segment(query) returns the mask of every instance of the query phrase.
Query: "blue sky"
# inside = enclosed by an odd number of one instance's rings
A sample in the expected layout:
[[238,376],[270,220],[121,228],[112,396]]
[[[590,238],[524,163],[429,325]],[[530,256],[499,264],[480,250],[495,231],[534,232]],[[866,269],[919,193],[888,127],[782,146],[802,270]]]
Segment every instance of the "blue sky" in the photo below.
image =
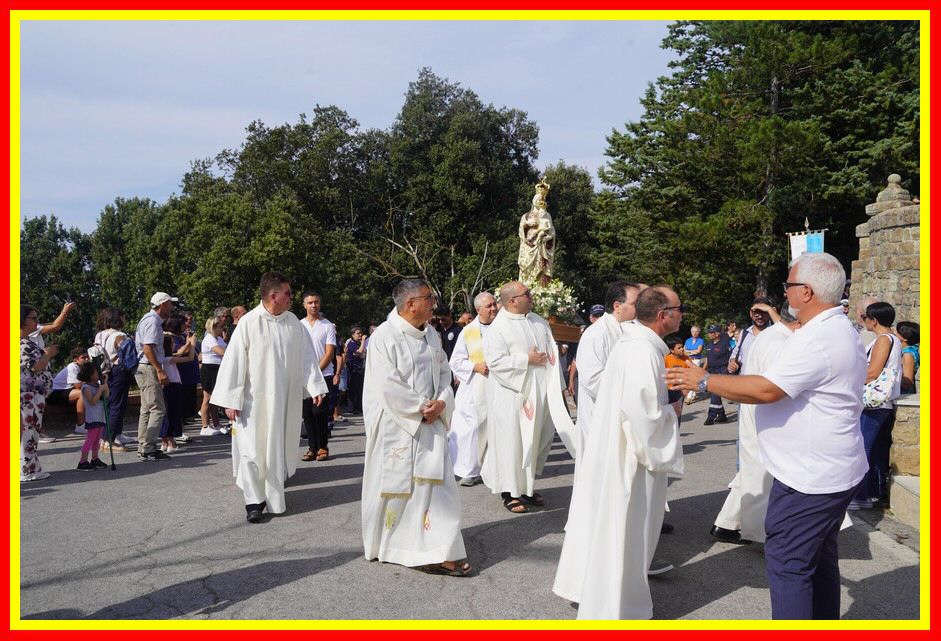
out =
[[594,176],[604,161],[605,135],[642,115],[639,100],[649,83],[668,72],[670,53],[659,48],[666,31],[666,22],[86,22],[22,22],[21,47],[21,218],[53,213],[67,225],[91,232],[103,207],[118,197],[148,197],[160,202],[179,189],[179,182],[193,160],[214,157],[219,151],[240,146],[246,125],[257,118],[270,125],[296,122],[300,113],[311,113],[315,104],[339,106],[366,128],[389,128],[399,110],[407,87],[423,66],[476,92],[485,103],[522,109],[540,126],[539,168],[560,160],[587,168]]

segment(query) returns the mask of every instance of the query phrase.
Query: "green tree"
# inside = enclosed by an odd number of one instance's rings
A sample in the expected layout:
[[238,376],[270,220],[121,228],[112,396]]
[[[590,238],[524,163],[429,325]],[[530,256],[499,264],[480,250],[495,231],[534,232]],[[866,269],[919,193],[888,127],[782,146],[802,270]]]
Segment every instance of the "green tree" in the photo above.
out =
[[25,219],[22,225],[20,239],[20,301],[38,308],[40,323],[53,321],[60,313],[64,304],[70,300],[76,303],[75,309],[69,316],[61,332],[46,337],[46,343],[60,345],[60,352],[55,361],[60,366],[68,360],[68,352],[73,346],[91,346],[98,296],[97,278],[90,259],[90,238],[75,227],[65,228],[55,215]]
[[[787,252],[784,232],[801,230],[806,216],[815,228],[828,227],[827,249],[848,264],[856,254],[855,226],[865,219],[864,208],[890,173],[901,173],[916,193],[919,179],[918,148],[918,23],[908,22],[836,21],[686,21],[673,24],[663,46],[677,52],[672,74],[649,87],[643,99],[644,116],[608,137],[608,162],[600,176],[611,193],[600,198],[596,208],[624,219],[632,217],[651,238],[665,270],[697,312],[730,315],[745,307],[756,288],[765,289],[785,273]],[[602,224],[597,233],[603,242],[612,233]]]

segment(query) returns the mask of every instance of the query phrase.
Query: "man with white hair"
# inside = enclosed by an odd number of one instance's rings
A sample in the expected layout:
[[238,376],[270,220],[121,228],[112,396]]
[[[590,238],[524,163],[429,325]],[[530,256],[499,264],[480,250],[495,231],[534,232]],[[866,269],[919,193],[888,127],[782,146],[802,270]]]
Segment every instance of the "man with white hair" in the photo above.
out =
[[138,456],[141,461],[170,459],[169,456],[158,449],[156,445],[160,427],[166,415],[166,407],[162,388],[170,381],[164,369],[164,338],[163,323],[170,317],[174,304],[179,300],[164,292],[156,292],[150,300],[150,310],[138,323],[135,334],[135,340],[139,364],[134,375],[140,391],[140,409],[138,429]]
[[495,296],[488,292],[481,292],[474,298],[474,306],[479,314],[465,326],[457,339],[449,363],[454,376],[460,383],[455,398],[455,410],[452,418],[449,439],[450,452],[455,474],[461,478],[460,486],[472,486],[480,481],[480,469],[487,443],[486,426],[487,418],[486,395],[486,382],[489,371],[483,352],[483,337],[497,313]]
[[558,350],[547,321],[533,312],[532,293],[526,285],[517,281],[511,281],[500,288],[500,299],[504,306],[491,325],[484,341],[484,357],[489,367],[487,397],[488,419],[488,445],[481,471],[482,479],[494,494],[500,494],[505,508],[516,514],[528,512],[529,508],[523,502],[537,506],[545,505],[544,498],[534,490],[535,477],[540,474],[548,457],[553,437],[553,431],[557,431],[568,449],[574,456],[574,428],[561,393]]
[[448,451],[447,431],[454,405],[451,383],[451,372],[437,331],[429,324],[434,312],[436,297],[424,279],[406,279],[397,284],[393,291],[394,308],[371,336],[366,358],[363,406],[366,432],[366,448],[362,492],[362,534],[366,558],[415,568],[431,573],[466,577],[472,571],[466,557],[460,526],[461,504]]
[[671,368],[666,375],[669,388],[708,391],[739,402],[758,405],[755,416],[761,457],[773,479],[765,522],[765,553],[774,619],[837,619],[840,615],[840,581],[837,538],[849,502],[869,468],[859,425],[867,363],[860,339],[840,305],[846,274],[838,259],[826,253],[804,253],[792,263],[784,288],[788,306],[802,325],[783,345],[778,359],[761,375],[711,375],[689,368]]

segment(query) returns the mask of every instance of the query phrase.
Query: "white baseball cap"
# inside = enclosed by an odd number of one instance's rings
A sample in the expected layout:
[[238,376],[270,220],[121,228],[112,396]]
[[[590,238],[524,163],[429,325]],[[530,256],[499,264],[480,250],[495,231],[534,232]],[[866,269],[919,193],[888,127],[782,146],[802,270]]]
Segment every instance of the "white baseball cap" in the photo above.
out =
[[172,297],[168,294],[164,292],[156,292],[152,297],[150,301],[152,308],[155,308],[163,304],[168,301],[171,301],[175,303],[178,302],[178,298]]

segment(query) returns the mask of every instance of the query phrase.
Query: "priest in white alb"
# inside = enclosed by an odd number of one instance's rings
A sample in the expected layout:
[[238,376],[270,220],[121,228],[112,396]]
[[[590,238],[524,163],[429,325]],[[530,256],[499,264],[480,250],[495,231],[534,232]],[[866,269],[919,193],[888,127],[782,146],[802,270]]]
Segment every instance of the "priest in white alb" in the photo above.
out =
[[633,321],[635,314],[634,304],[638,294],[645,286],[626,281],[617,281],[609,285],[605,298],[605,313],[594,323],[585,329],[578,344],[577,367],[579,376],[576,454],[576,478],[597,395],[602,373],[608,358],[623,330],[622,324]]
[[480,481],[480,470],[487,441],[486,426],[487,422],[486,385],[489,368],[483,355],[483,337],[497,313],[496,299],[490,292],[481,292],[473,300],[478,315],[465,326],[458,337],[449,361],[450,367],[455,377],[460,383],[455,396],[455,410],[452,417],[449,437],[450,453],[455,475],[459,477],[461,486],[472,486]]
[[493,494],[500,494],[505,508],[514,513],[529,512],[527,505],[544,505],[545,499],[534,490],[535,477],[541,473],[549,454],[554,432],[558,432],[563,443],[574,457],[575,447],[575,428],[570,418],[561,392],[558,351],[547,322],[532,311],[532,294],[525,284],[513,280],[500,288],[500,300],[503,306],[488,330],[484,342],[484,356],[489,368],[487,395],[488,418],[487,425],[488,441],[481,472],[483,481]]
[[579,604],[578,619],[649,619],[654,615],[648,581],[648,570],[658,542],[663,519],[668,476],[682,476],[684,468],[676,414],[667,399],[664,356],[669,352],[662,338],[678,330],[682,320],[682,306],[676,293],[665,285],[643,289],[635,300],[636,323],[626,328],[610,356],[601,381],[578,483],[574,489],[562,552],[553,588],[555,594]]
[[470,572],[460,527],[461,504],[449,454],[447,430],[454,405],[450,370],[437,331],[427,323],[433,316],[436,298],[424,279],[405,279],[392,290],[395,307],[371,336],[367,353],[363,400],[366,446],[362,493],[362,533],[366,559],[412,567],[435,574],[467,576]]
[[289,280],[279,272],[268,272],[263,275],[260,284],[261,303],[241,318],[226,349],[210,401],[214,405],[222,407],[233,424],[231,444],[234,476],[246,503],[247,520],[251,523],[262,522],[264,509],[276,514],[286,511],[284,483],[295,471],[299,455],[298,446],[303,398],[311,395],[319,405],[328,390],[319,368],[309,336],[291,311],[292,295]]
[[[714,523],[712,534],[721,540],[732,543],[764,542],[766,537],[764,524],[773,479],[761,459],[756,422],[756,405],[749,403],[740,403],[738,415],[738,443],[739,465],[737,473],[729,485],[730,491]],[[785,305],[778,314],[761,302],[752,306],[777,318],[775,323],[755,336],[743,362],[741,375],[763,375],[777,359],[784,345],[801,324],[790,313]]]

